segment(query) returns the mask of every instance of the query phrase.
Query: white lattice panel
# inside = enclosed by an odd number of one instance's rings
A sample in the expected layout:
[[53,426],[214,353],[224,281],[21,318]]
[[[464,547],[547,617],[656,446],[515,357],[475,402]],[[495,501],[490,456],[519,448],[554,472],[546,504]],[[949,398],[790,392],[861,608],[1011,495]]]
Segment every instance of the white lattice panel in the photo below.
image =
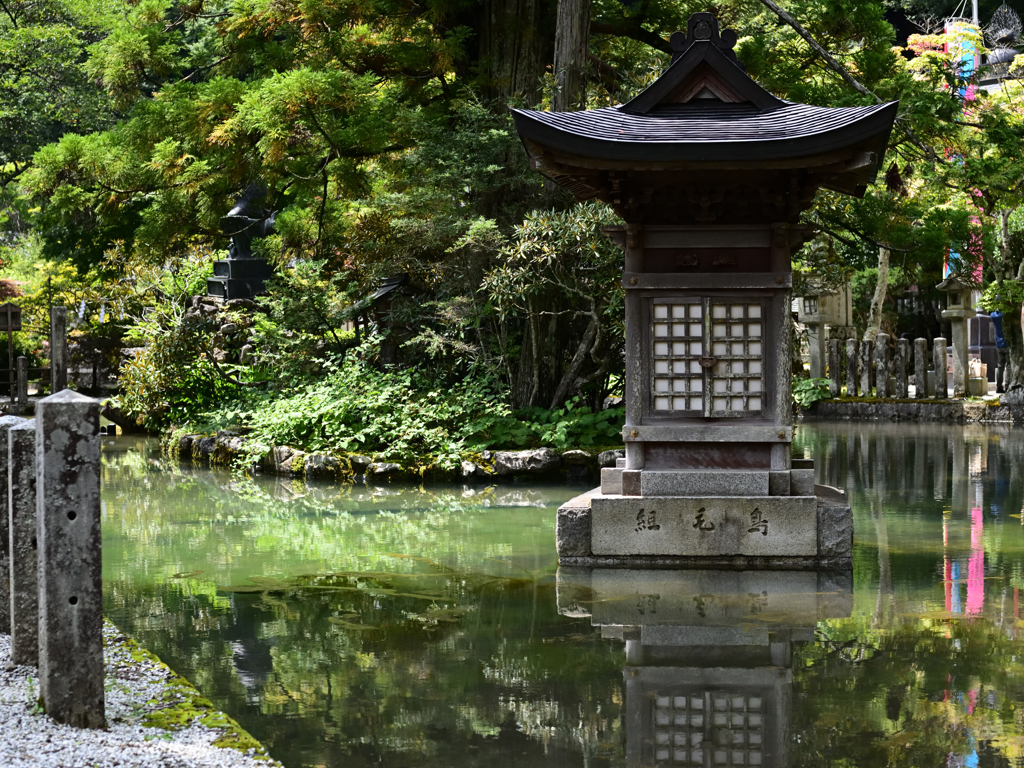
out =
[[695,298],[652,303],[652,410],[718,416],[759,412],[762,408],[763,386],[763,311],[760,302],[728,302]]
[[657,766],[704,766],[708,767],[761,766],[763,758],[763,701],[760,696],[718,691],[696,691],[691,693],[655,697],[653,701],[654,755]]

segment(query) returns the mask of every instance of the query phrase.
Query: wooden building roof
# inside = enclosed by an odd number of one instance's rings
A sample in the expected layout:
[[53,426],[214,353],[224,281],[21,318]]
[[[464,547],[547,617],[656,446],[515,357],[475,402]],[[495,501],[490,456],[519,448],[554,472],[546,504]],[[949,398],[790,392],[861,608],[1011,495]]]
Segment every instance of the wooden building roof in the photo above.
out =
[[[671,220],[727,222],[730,218],[794,220],[809,203],[818,186],[861,197],[878,172],[898,106],[897,102],[861,107],[831,108],[791,103],[769,93],[746,74],[732,49],[737,37],[730,29],[719,34],[716,18],[708,12],[691,16],[686,33],[677,32],[671,39],[676,52],[671,65],[651,86],[626,104],[603,109],[560,113],[513,109],[516,125],[534,167],[583,200],[595,197],[610,202],[625,219],[665,222]],[[790,190],[786,201],[760,206],[754,198],[764,198],[764,189],[778,189],[781,182]],[[693,201],[702,196],[713,202],[705,205]]]

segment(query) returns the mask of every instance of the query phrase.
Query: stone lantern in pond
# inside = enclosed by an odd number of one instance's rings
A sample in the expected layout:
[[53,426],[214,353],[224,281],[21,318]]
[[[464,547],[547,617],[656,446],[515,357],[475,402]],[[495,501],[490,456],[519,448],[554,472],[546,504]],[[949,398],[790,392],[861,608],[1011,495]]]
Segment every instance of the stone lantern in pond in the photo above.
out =
[[849,561],[849,517],[822,532],[810,468],[791,462],[792,421],[790,343],[791,254],[813,234],[797,222],[820,187],[860,196],[877,173],[898,104],[828,109],[779,100],[746,75],[732,50],[737,36],[729,29],[720,34],[715,16],[699,12],[690,18],[686,33],[673,34],[673,64],[646,90],[622,106],[569,113],[514,110],[516,125],[534,167],[582,200],[595,198],[608,202],[626,223],[608,233],[625,250],[626,327],[625,466],[605,473],[600,491],[566,504],[559,513],[559,554],[562,562],[633,563],[710,558],[730,563],[748,557],[827,564]]

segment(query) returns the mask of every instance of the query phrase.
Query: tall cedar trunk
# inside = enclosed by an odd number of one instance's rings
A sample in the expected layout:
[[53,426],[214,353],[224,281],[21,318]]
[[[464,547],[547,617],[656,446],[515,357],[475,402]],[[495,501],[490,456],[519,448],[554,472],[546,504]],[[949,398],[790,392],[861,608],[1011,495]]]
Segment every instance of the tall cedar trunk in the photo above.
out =
[[878,258],[878,271],[877,280],[870,307],[863,339],[873,341],[880,331],[882,316],[882,310],[886,296],[890,259],[890,251],[880,246]]
[[550,36],[544,28],[545,0],[484,0],[482,4],[482,22],[480,26],[479,53],[486,94],[502,105],[507,105],[512,99],[521,97],[530,106],[538,104],[541,97],[541,83],[544,70],[551,57]]
[[[1008,345],[1009,385],[1018,384],[1024,385],[1024,336],[1021,325],[1021,308],[1018,304],[1013,310],[1003,312],[1003,336]],[[1010,241],[1009,220],[1012,210],[1000,210],[998,213],[1000,221],[1000,238],[999,259],[995,267],[997,282],[1001,284],[1005,280],[1019,280],[1024,277],[1024,261],[1015,269]]]
[[589,51],[589,32],[591,8],[591,0],[559,0],[557,10],[557,22],[554,53],[554,72],[556,88],[552,105],[554,111],[569,111],[579,108],[583,78],[584,65]]

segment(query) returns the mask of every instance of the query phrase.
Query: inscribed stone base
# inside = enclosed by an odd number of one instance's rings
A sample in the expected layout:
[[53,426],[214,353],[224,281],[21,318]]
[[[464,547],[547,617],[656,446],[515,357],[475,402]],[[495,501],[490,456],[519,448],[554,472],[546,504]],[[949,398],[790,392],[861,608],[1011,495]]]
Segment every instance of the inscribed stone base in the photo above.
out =
[[691,497],[637,497],[603,494],[599,487],[562,505],[557,514],[556,534],[559,563],[564,566],[610,567],[617,568],[806,569],[818,570],[847,569],[852,565],[853,520],[851,510],[843,490],[815,485],[811,496]]
[[817,554],[816,498],[812,497],[733,496],[633,498],[600,495],[591,499],[592,521],[591,549],[594,555],[676,555],[699,556],[732,555],[763,556],[813,556]]

